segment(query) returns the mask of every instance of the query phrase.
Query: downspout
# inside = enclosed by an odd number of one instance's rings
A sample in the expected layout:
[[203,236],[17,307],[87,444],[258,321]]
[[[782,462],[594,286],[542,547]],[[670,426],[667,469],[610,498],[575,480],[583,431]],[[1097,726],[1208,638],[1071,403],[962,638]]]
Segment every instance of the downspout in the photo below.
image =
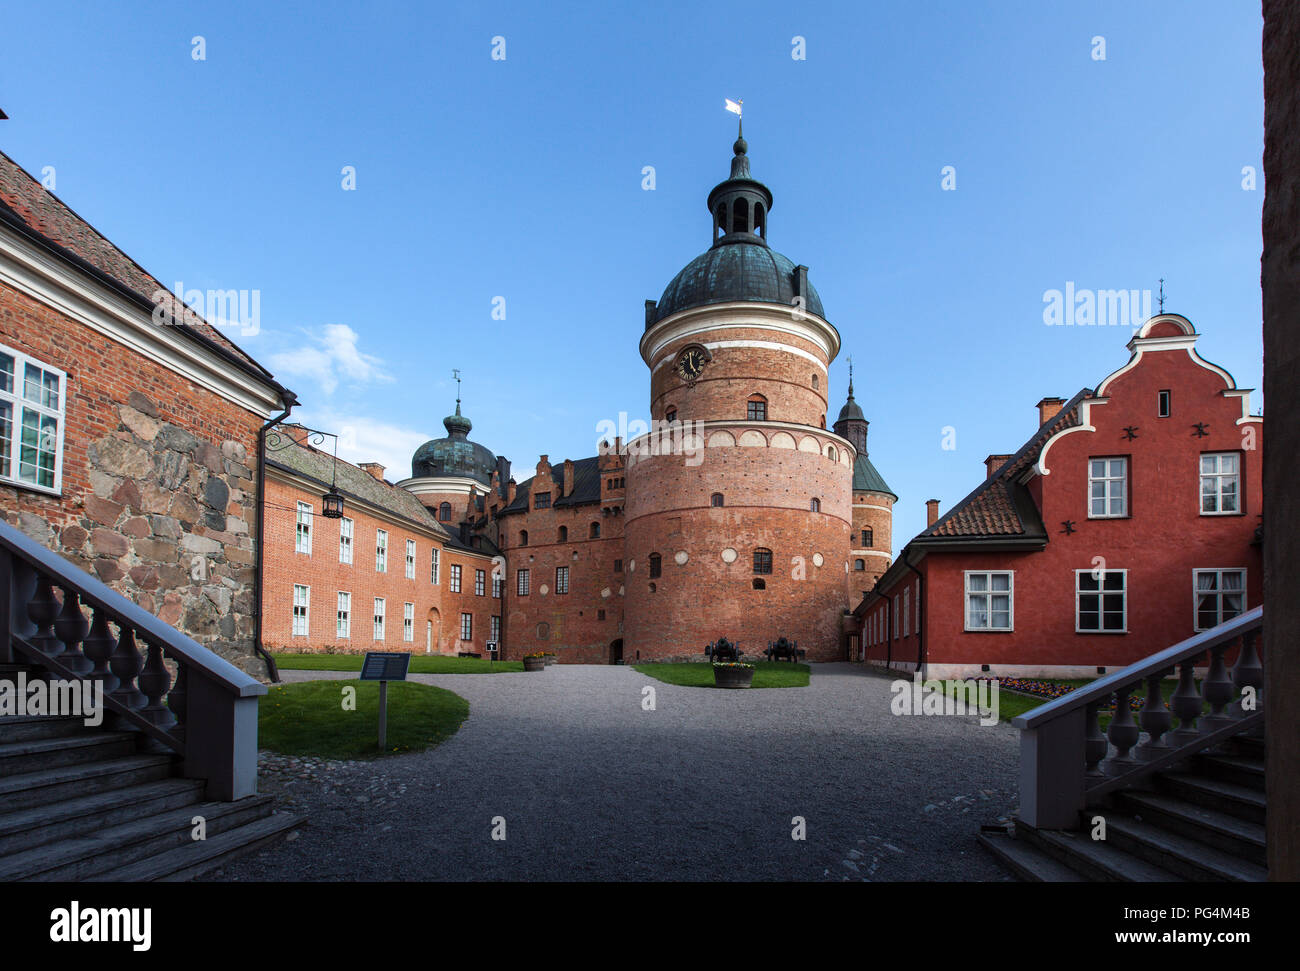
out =
[[905,565],[918,576],[918,602],[917,607],[918,615],[916,625],[917,649],[917,671],[924,680],[926,675],[925,666],[924,640],[922,633],[922,623],[924,619],[923,601],[924,589],[924,577],[910,560],[905,553],[903,558]]
[[274,660],[262,644],[263,625],[262,608],[264,522],[266,508],[265,493],[265,441],[267,432],[288,417],[293,408],[298,402],[293,392],[286,389],[281,392],[282,403],[286,406],[284,412],[259,428],[257,445],[258,449],[257,494],[259,504],[256,529],[255,554],[254,614],[255,622],[254,650],[267,664],[268,675],[273,683],[280,683],[278,669]]

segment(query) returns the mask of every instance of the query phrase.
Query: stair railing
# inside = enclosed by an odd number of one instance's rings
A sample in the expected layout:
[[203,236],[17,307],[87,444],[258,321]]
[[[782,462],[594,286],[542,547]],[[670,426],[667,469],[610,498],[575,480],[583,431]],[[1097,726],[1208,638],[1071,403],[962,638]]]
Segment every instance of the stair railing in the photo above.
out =
[[[228,801],[256,793],[258,698],[268,690],[260,682],[8,524],[0,520],[0,663],[38,664],[59,679],[101,681],[105,710],[117,728],[141,731],[153,744],[183,755],[182,775],[205,780],[207,798]],[[174,680],[166,662],[171,662],[177,672]]]
[[[1020,730],[1020,818],[1034,828],[1065,829],[1079,826],[1079,811],[1102,800],[1110,792],[1133,785],[1152,774],[1231,736],[1262,729],[1264,673],[1257,647],[1264,619],[1262,605],[1019,716],[1011,724]],[[1099,729],[1098,715],[1113,697],[1116,711],[1104,736]],[[1177,669],[1179,681],[1166,709],[1160,684]],[[1147,697],[1135,722],[1129,698],[1144,683]],[[1193,672],[1208,651],[1209,661],[1198,692]],[[1225,665],[1225,655],[1239,643],[1241,649],[1231,674]]]

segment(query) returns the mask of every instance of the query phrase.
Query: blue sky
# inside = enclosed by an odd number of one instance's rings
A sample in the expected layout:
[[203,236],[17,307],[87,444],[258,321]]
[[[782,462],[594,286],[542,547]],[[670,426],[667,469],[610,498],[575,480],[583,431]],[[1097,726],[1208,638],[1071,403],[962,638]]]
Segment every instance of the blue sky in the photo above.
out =
[[[521,480],[544,452],[554,461],[593,454],[598,422],[648,414],[649,375],[636,350],[647,300],[710,243],[706,192],[727,175],[735,124],[722,99],[743,98],[753,172],[775,192],[768,239],[776,249],[806,266],[846,350],[831,368],[832,416],[843,401],[851,352],[858,399],[871,422],[870,456],[899,496],[895,548],[924,526],[924,499],[952,505],[982,479],[984,455],[1015,450],[1035,429],[1034,402],[1094,386],[1127,359],[1125,326],[1046,327],[1043,294],[1050,289],[1152,289],[1166,278],[1167,309],[1187,315],[1204,335],[1198,349],[1249,387],[1261,386],[1259,219],[1263,196],[1261,18],[1255,2],[977,2],[798,4],[751,3],[561,4],[24,4],[7,8],[0,60],[0,147],[36,176],[53,166],[56,194],[167,285],[261,291],[257,334],[229,333],[300,396],[302,421],[345,434],[345,458],[386,462],[392,480],[408,475],[411,450],[438,435],[455,399],[451,368],[460,367],[474,438],[511,459]],[[1260,172],[1256,190],[1242,189],[1244,167]],[[343,166],[355,166],[356,190],[342,189]],[[491,319],[495,296],[506,297],[506,320]],[[955,167],[956,190],[942,190],[943,167]],[[491,59],[494,36],[505,37],[505,60]],[[642,190],[645,165],[655,167],[656,189]],[[944,427],[956,429],[956,450],[942,449]],[[794,37],[804,37],[806,59],[792,59]],[[206,60],[193,59],[193,37],[204,38]]]

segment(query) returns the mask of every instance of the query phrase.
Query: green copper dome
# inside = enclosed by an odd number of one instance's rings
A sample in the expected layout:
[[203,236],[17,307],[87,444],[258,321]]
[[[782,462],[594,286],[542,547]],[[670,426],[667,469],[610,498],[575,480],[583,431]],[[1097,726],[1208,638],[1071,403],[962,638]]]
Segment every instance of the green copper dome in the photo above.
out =
[[432,440],[421,445],[412,456],[412,478],[449,476],[474,479],[485,485],[490,485],[492,474],[496,466],[496,458],[487,448],[466,438],[473,425],[469,419],[461,415],[459,399],[454,414],[443,419],[449,437]]

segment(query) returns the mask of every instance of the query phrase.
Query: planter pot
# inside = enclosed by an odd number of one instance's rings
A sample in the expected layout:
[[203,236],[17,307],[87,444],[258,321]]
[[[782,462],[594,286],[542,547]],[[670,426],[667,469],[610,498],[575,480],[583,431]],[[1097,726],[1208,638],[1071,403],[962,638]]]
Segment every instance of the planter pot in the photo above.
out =
[[715,681],[715,686],[719,688],[746,688],[751,687],[755,668],[739,668],[714,666],[713,670]]
[[545,666],[549,667],[556,663],[557,659],[556,655],[547,655],[544,659]]
[[529,672],[536,671],[541,671],[545,669],[546,665],[545,659],[541,658],[523,658],[524,670]]

